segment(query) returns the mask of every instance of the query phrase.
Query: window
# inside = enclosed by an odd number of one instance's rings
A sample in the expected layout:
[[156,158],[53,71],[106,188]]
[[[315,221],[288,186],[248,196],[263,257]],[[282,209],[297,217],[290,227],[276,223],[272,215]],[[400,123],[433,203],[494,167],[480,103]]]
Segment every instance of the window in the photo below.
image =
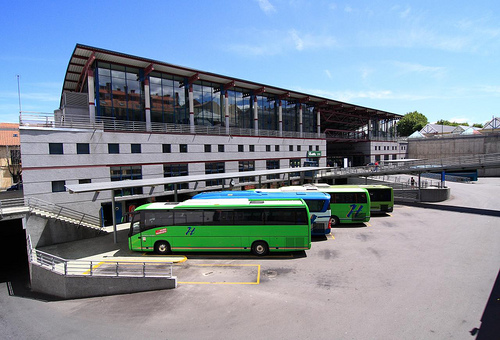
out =
[[119,144],[115,143],[111,143],[109,144],[108,145],[108,153],[111,154],[119,154]]
[[[239,161],[239,172],[252,171],[256,170],[255,169],[255,162],[253,161]],[[255,177],[254,176],[250,176],[248,177],[240,177],[239,180],[240,183],[249,182],[253,182],[255,181]]]
[[[163,165],[164,177],[167,177],[188,176],[188,164],[186,163],[180,163],[176,164],[167,164]],[[189,189],[189,183],[180,183],[178,184],[167,184],[163,187],[165,191],[169,191],[174,190],[175,186],[177,186],[177,189]]]
[[289,151],[292,152],[293,152],[293,145],[289,145]]
[[[187,176],[188,174],[188,164],[184,163],[181,163],[177,164],[166,164],[163,166],[164,170],[164,177],[168,177]],[[179,189],[189,189],[189,184],[187,183],[180,183],[178,184],[168,184],[164,186],[164,190],[169,191],[174,190],[175,186],[176,185],[178,190]]]
[[297,151],[301,151],[301,145],[297,145]]
[[279,145],[275,145],[275,151],[278,152],[280,151],[280,146]]
[[141,153],[141,144],[131,144],[131,153]]
[[244,152],[244,145],[238,145],[238,152]]
[[[211,174],[224,173],[225,171],[225,166],[224,162],[212,162],[208,163],[205,163],[205,174]],[[222,185],[223,183],[223,179],[218,179],[214,180],[207,180],[206,182],[206,186],[213,186]]]
[[249,152],[255,152],[255,145],[249,145]]
[[204,151],[207,152],[211,152],[211,145],[207,144],[205,144],[204,147]]
[[63,144],[61,143],[49,143],[49,154],[63,154]]
[[316,148],[316,151],[319,151],[319,146],[317,144]]
[[52,192],[65,192],[66,190],[65,185],[65,181],[63,180],[61,181],[53,181],[52,184]]
[[311,145],[309,145],[309,151],[313,151],[313,146]]
[[218,148],[218,152],[225,152],[225,146],[222,144],[221,146],[219,143]]
[[[278,160],[267,160],[266,163],[266,169],[270,170],[273,169],[279,169],[280,167],[280,161]],[[273,175],[266,175],[267,179],[279,179],[279,174],[275,174]]]
[[77,154],[88,154],[90,153],[89,144],[87,143],[77,143]]
[[162,152],[165,153],[171,153],[171,144],[162,144]]
[[180,144],[179,149],[181,153],[187,153],[188,151],[188,145],[186,144]]
[[91,179],[80,179],[79,182],[79,184],[86,184],[91,183]]
[[[142,166],[125,166],[121,167],[110,167],[110,175],[111,181],[131,180],[135,180],[142,179]],[[114,191],[116,196],[125,196],[142,194],[143,192],[142,187],[134,187],[132,188],[125,188],[119,189]]]
[[270,152],[271,150],[271,146],[270,145],[266,145],[266,152]]

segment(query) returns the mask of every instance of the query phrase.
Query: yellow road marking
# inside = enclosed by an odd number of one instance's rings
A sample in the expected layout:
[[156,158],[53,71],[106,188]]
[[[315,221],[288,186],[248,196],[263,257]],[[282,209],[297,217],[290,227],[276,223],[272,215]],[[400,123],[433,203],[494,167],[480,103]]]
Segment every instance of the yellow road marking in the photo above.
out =
[[191,264],[191,266],[201,266],[218,267],[216,266],[225,267],[223,266],[229,267],[233,266],[234,267],[248,267],[253,266],[257,267],[257,278],[255,282],[207,282],[203,281],[197,282],[177,282],[180,284],[225,284],[246,285],[251,285],[260,284],[260,276],[261,266],[258,264],[203,264]]
[[83,275],[89,275],[91,271],[92,271],[96,269],[101,266],[104,262],[99,262],[99,263],[93,266],[92,267],[92,268],[84,272]]

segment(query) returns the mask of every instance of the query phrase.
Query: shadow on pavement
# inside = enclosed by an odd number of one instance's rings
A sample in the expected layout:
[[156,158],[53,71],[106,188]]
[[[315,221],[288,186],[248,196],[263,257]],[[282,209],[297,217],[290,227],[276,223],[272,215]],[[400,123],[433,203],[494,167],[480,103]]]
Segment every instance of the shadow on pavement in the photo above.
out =
[[500,217],[500,210],[495,210],[485,209],[465,207],[446,205],[441,204],[419,203],[407,202],[403,205],[418,207],[428,209],[442,210],[462,213],[473,214],[488,216]]
[[476,328],[470,331],[471,335],[477,334],[476,340],[481,340],[500,339],[500,270],[491,292],[491,293],[481,319],[481,325],[479,329]]

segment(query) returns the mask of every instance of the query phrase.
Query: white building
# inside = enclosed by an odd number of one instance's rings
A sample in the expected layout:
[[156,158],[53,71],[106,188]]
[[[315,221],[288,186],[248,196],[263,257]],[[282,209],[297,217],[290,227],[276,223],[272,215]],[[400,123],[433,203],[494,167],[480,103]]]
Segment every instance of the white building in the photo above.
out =
[[[102,215],[109,224],[111,193],[68,194],[65,185],[218,173],[241,172],[241,177],[232,180],[235,187],[258,185],[257,179],[243,174],[253,170],[282,169],[301,166],[307,161],[320,166],[327,166],[327,144],[337,141],[327,136],[333,131],[346,131],[348,126],[354,132],[370,122],[396,120],[401,116],[354,105],[261,84],[82,45],[77,45],[72,55],[65,75],[60,108],[52,115],[20,115],[20,127],[24,190],[25,198],[34,197],[96,216]],[[153,188],[136,188],[117,190],[115,194],[118,205],[118,218],[137,205],[153,200],[173,200],[173,186]],[[208,180],[204,183],[182,183],[177,188],[179,193],[221,188],[229,184],[223,180]],[[270,176],[264,180],[264,185],[279,185],[284,179]]]

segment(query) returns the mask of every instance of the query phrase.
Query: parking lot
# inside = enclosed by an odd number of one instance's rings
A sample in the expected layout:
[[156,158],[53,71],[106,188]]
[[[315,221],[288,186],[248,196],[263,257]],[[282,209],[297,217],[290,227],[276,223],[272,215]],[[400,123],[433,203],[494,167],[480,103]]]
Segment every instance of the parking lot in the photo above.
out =
[[[333,229],[332,235],[313,239],[312,249],[304,252],[257,257],[249,254],[185,254],[188,260],[174,265],[173,272],[178,278],[177,289],[66,301],[56,301],[10,295],[5,284],[0,287],[0,329],[7,338],[101,338],[220,339],[278,338],[307,339],[488,339],[487,334],[499,335],[487,318],[498,317],[498,304],[487,305],[491,294],[494,299],[500,298],[497,290],[492,293],[500,267],[500,215],[497,202],[500,180],[487,178],[473,184],[450,184],[452,199],[439,204],[397,205],[392,214],[373,217],[369,223]],[[118,241],[123,245],[127,238],[122,232]],[[119,256],[128,255],[126,250],[121,250]]]

